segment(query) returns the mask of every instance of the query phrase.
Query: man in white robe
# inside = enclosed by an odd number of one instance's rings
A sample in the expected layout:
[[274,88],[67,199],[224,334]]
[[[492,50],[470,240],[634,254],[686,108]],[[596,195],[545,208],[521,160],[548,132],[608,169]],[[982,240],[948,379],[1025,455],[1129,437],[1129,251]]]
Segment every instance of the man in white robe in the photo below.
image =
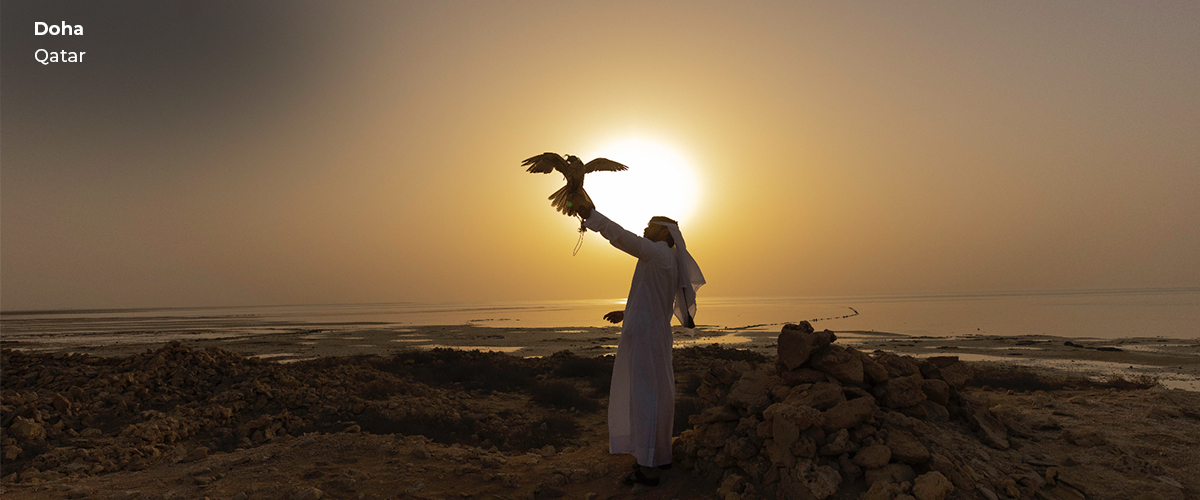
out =
[[624,321],[614,364],[609,404],[610,453],[632,453],[640,467],[626,480],[627,484],[657,485],[659,466],[668,467],[672,460],[671,440],[674,415],[674,379],[672,363],[672,333],[670,320],[674,313],[690,334],[694,334],[695,290],[705,282],[698,267],[687,251],[676,223],[664,217],[653,217],[640,238],[589,207],[583,207],[584,227],[598,232],[614,246],[638,259],[624,311],[613,311],[604,317],[614,323]]

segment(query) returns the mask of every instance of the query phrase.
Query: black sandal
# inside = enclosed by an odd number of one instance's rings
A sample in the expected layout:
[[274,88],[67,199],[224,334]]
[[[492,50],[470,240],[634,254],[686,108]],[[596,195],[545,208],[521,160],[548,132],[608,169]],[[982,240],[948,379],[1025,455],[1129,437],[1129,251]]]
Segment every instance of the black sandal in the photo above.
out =
[[[667,470],[671,470],[673,464],[669,463],[662,465],[656,467],[660,470],[666,471]],[[633,470],[639,470],[641,466],[635,462],[632,466]]]
[[635,470],[622,481],[627,486],[632,486],[636,484],[640,484],[653,487],[659,484],[660,479],[656,477],[652,478],[645,476],[640,469]]

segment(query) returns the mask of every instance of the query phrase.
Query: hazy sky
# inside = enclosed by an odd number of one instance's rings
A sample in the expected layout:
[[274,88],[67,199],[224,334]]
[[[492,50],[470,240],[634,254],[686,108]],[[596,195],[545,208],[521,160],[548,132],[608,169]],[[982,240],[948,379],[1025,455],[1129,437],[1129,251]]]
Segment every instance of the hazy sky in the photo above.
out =
[[[1200,286],[1200,2],[495,2],[381,1],[10,1],[0,3],[0,309],[340,303],[340,302],[542,300],[624,297],[635,261],[589,233],[578,256],[572,257],[579,222],[554,212],[545,197],[563,184],[561,176],[524,173],[520,160],[547,151],[590,156],[615,141],[637,139],[666,147],[691,165],[696,209],[689,214],[647,213],[634,222],[621,221],[638,234],[650,215],[675,215],[709,282],[702,296],[786,296]],[[83,62],[44,65],[35,60],[36,49],[86,51]],[[34,23],[83,25],[83,36],[34,36]],[[593,192],[599,210],[635,204]]]

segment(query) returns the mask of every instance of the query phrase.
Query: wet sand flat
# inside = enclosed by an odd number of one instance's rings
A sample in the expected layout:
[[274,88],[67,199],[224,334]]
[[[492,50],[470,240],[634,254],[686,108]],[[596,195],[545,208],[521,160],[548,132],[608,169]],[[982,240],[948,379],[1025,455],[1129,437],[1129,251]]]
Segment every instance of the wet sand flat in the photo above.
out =
[[[4,334],[2,347],[50,352],[79,352],[99,356],[127,355],[158,348],[175,339],[200,348],[215,347],[283,363],[331,356],[384,355],[408,348],[442,348],[503,352],[522,357],[543,357],[566,349],[580,356],[613,355],[619,342],[620,326],[598,327],[536,328],[499,327],[473,324],[419,326],[363,323],[339,323],[300,325],[277,325],[219,321],[208,324],[192,324],[180,330],[108,330],[60,332],[52,336],[30,331]],[[916,336],[874,331],[837,331],[838,341],[868,352],[878,350],[923,357],[952,355],[966,361],[1005,363],[1064,371],[1088,376],[1143,375],[1158,377],[1166,387],[1200,391],[1200,339],[1149,337],[1115,339],[1071,338],[1042,335],[1014,336],[967,335],[957,336]],[[687,336],[682,329],[675,328],[675,347],[716,344],[771,355],[776,350],[777,325],[747,329],[699,328],[695,337]]]

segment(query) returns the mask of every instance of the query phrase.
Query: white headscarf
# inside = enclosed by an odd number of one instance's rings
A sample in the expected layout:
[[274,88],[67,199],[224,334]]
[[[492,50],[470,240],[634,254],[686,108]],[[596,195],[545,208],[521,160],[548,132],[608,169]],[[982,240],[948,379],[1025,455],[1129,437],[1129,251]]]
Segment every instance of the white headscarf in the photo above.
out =
[[673,253],[676,261],[678,277],[673,309],[674,315],[690,336],[696,336],[694,318],[697,311],[696,300],[696,292],[706,282],[697,263],[687,250],[686,245],[677,224],[658,219],[652,219],[650,223],[667,227],[674,241]]

